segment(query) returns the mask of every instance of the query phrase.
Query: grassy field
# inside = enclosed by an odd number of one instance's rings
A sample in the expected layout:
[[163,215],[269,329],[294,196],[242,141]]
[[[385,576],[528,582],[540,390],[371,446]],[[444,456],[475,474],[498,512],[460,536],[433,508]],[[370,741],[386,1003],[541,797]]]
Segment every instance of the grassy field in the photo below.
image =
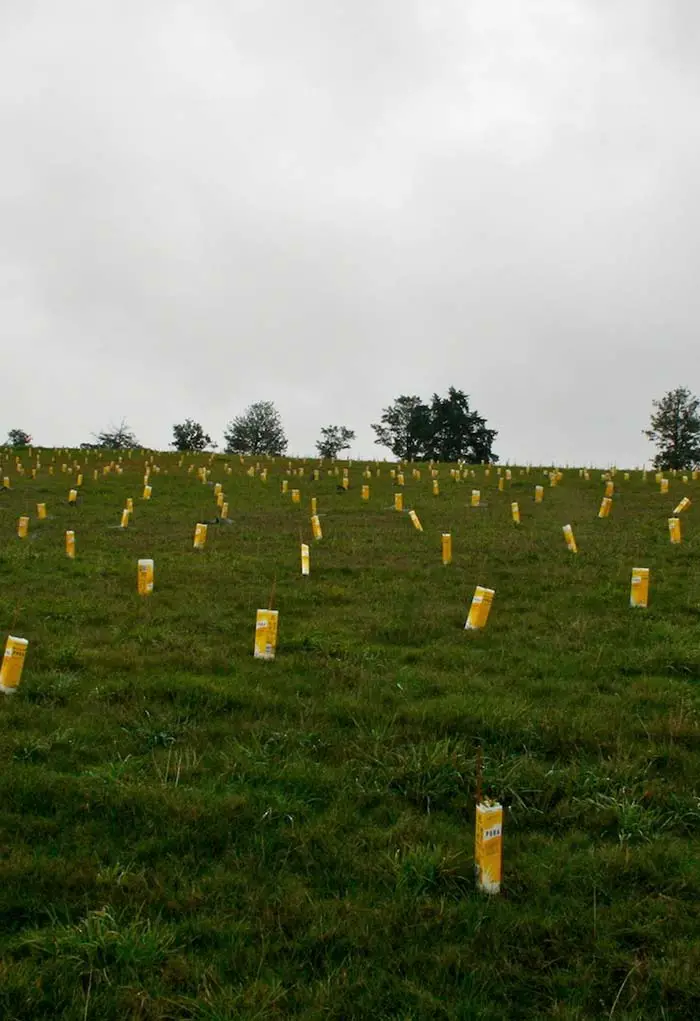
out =
[[[652,475],[616,473],[612,516],[600,521],[601,473],[567,470],[553,489],[540,469],[518,470],[500,494],[495,470],[457,482],[440,466],[440,496],[433,496],[427,466],[417,481],[406,468],[405,507],[417,509],[425,531],[394,510],[390,465],[372,466],[370,501],[360,500],[363,465],[351,465],[349,491],[339,492],[335,475],[289,477],[302,503],[280,492],[288,461],[270,463],[268,482],[248,476],[237,458],[215,458],[208,485],[186,470],[209,459],[157,453],[151,501],[142,501],[144,456],[125,457],[123,474],[92,475],[101,455],[44,451],[37,477],[15,472],[13,454],[2,457],[12,488],[0,493],[0,639],[17,634],[30,640],[21,688],[0,701],[0,941],[0,1019],[35,1019],[399,1019],[403,1020],[700,1018],[700,546],[694,505],[682,515],[683,543],[671,545],[666,521],[681,496],[699,494],[700,483],[671,477],[670,493],[662,497]],[[479,755],[483,755],[483,791],[505,804],[503,891],[493,898],[474,890],[474,806]],[[252,656],[255,613],[272,594],[281,616],[277,659],[263,663]],[[464,623],[476,583],[496,589],[487,629],[466,633]],[[195,522],[215,520],[214,482],[223,483],[232,523],[210,524],[205,551],[191,549]],[[650,608],[629,609],[630,574],[634,565],[651,569]],[[155,592],[145,600],[136,593],[136,563],[142,556],[155,559]],[[85,478],[76,507],[66,501],[77,472],[60,468],[78,458]],[[324,539],[312,541],[308,502],[317,496]],[[299,538],[311,544],[311,577],[300,577]],[[453,536],[453,564],[441,565],[440,534]],[[561,526],[572,523],[580,553],[567,552]],[[126,497],[136,504],[128,529],[118,528]],[[76,560],[63,552],[67,528],[76,530]],[[29,536],[16,537],[20,513],[31,516]],[[482,489],[483,508],[468,507],[472,486]],[[520,503],[521,527],[511,523],[510,500]],[[534,484],[545,484],[544,502],[534,505]],[[47,502],[48,519],[37,521],[38,501]]]

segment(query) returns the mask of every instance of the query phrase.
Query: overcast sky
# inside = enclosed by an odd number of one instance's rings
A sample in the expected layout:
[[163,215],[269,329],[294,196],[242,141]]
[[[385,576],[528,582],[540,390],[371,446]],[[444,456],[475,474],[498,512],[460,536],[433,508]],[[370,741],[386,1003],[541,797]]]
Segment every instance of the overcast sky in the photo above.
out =
[[194,416],[218,441],[228,420],[258,398],[277,402],[294,453],[311,454],[321,425],[338,422],[356,429],[355,456],[386,456],[369,427],[396,395],[463,389],[499,434],[495,449],[503,461],[640,464],[654,452],[641,434],[653,399],[678,384],[700,391],[700,214],[700,2],[693,0],[0,0],[0,327],[2,340],[0,428],[25,427],[39,444],[76,444],[125,417],[143,443],[166,448],[174,422]]

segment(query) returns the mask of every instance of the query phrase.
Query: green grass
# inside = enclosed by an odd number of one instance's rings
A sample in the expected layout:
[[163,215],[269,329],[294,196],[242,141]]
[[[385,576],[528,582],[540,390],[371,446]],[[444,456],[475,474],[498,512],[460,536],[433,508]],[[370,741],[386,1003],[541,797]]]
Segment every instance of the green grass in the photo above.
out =
[[[401,1019],[675,1019],[700,1017],[700,554],[695,505],[682,515],[683,544],[670,545],[666,520],[681,495],[700,496],[700,484],[672,478],[669,496],[660,496],[653,478],[617,476],[612,516],[596,518],[603,487],[599,471],[586,480],[573,470],[535,506],[534,484],[548,481],[534,468],[498,493],[496,471],[457,483],[440,467],[441,496],[433,497],[425,465],[419,482],[406,470],[405,507],[417,509],[424,533],[394,510],[389,466],[372,478],[370,502],[360,500],[361,466],[350,467],[351,489],[340,494],[335,476],[289,480],[303,492],[301,507],[279,492],[287,461],[271,464],[268,483],[249,477],[236,458],[215,458],[210,482],[223,482],[233,524],[210,524],[206,550],[192,551],[194,524],[216,518],[212,486],[202,484],[175,455],[157,454],[151,502],[141,501],[143,458],[125,459],[123,475],[91,477],[98,455],[57,453],[53,477],[48,450],[36,479],[15,474],[13,457],[3,458],[13,488],[0,494],[0,630],[30,641],[20,691],[0,701],[0,1016],[6,1021],[33,1019]],[[488,898],[474,889],[473,832],[479,749],[483,752],[483,790],[505,804],[503,894]],[[281,618],[277,659],[267,663],[252,658],[255,610],[268,605],[271,589]],[[488,627],[478,634],[463,631],[475,584],[496,589]],[[649,609],[629,609],[631,567],[651,568]],[[136,561],[155,558],[155,592],[146,600],[136,593]],[[77,456],[86,475],[77,508],[66,503],[74,475],[59,468]],[[324,540],[312,542],[308,518],[310,495],[318,497]],[[311,578],[300,577],[299,537],[311,544]],[[440,532],[453,533],[453,564],[441,566]],[[560,529],[570,521],[581,552],[569,554]],[[126,532],[116,527],[128,495],[136,510]],[[65,529],[76,530],[77,559],[65,558]],[[32,516],[28,539],[15,535],[20,513]],[[487,507],[467,507],[475,483]],[[520,502],[521,527],[509,519],[512,499]],[[47,502],[49,519],[36,520],[37,501]]]

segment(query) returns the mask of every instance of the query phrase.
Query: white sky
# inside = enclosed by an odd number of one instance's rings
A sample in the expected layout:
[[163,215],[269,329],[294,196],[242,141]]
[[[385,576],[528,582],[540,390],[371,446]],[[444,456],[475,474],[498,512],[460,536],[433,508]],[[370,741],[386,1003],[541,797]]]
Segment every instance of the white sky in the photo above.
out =
[[695,0],[58,0],[0,0],[0,320],[2,387],[0,433],[22,426],[43,444],[76,444],[125,417],[145,445],[166,447],[173,423],[194,416],[219,442],[226,423],[255,399],[276,401],[294,453],[311,454],[322,424],[346,424],[357,431],[354,456],[385,456],[369,426],[396,395],[463,389],[499,435],[494,448],[503,460],[638,464],[653,453],[644,436],[653,399],[677,384],[700,390],[699,312],[700,4]]

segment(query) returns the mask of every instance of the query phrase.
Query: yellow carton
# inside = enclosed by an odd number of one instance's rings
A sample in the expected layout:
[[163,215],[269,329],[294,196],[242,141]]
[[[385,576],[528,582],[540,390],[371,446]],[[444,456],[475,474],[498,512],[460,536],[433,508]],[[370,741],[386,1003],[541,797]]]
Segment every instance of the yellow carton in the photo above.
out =
[[67,557],[71,559],[75,559],[75,534],[73,530],[67,530],[65,534],[65,548]]
[[535,502],[540,504],[543,500],[544,492],[544,487],[538,484],[535,488]]
[[370,497],[370,489],[369,485],[365,484],[361,488],[361,497],[363,501],[368,501]]
[[225,496],[222,490],[217,495],[216,499],[217,507],[221,508],[225,500]]
[[483,892],[490,894],[500,893],[502,874],[502,839],[503,811],[501,803],[485,801],[476,805],[475,836],[475,867],[477,888]]
[[442,533],[442,563],[446,566],[452,563],[452,542],[450,533]]
[[405,483],[404,480],[404,474],[402,473],[398,473],[396,477],[397,486],[398,485],[403,487]]
[[197,523],[195,529],[193,543],[193,549],[203,549],[206,543],[207,533],[208,527],[206,523]]
[[470,630],[475,630],[483,628],[486,624],[490,611],[495,591],[481,586],[477,586],[472,601],[468,617],[464,628]]
[[313,516],[317,514],[317,497],[312,497],[311,500],[311,516]]
[[612,498],[614,491],[614,481],[608,480],[605,486],[605,494],[604,494],[606,498]]
[[472,490],[471,495],[471,508],[480,507],[480,490]]
[[312,515],[311,522],[314,539],[318,540],[322,539],[322,531],[320,521],[318,515]]
[[505,483],[504,477],[500,476],[498,480],[498,488],[499,492],[503,492],[504,490],[504,481]]
[[18,526],[17,533],[19,538],[26,538],[28,533],[29,525],[29,516],[21,516],[18,521]]
[[432,484],[432,494],[435,496],[439,496],[440,492],[438,479],[433,479]]
[[217,498],[222,491],[222,484],[218,482],[217,482],[214,487],[214,494]]
[[288,491],[288,481],[287,479],[283,479],[281,485],[281,490],[282,494],[286,494]]
[[39,520],[44,520],[47,516],[46,503],[37,503],[37,515]]
[[68,503],[73,504],[77,502],[77,489],[70,489],[68,497]]
[[649,576],[649,568],[635,568],[632,571],[630,598],[630,606],[646,608],[648,604]]
[[563,526],[563,533],[568,549],[573,553],[577,553],[578,551],[572,528],[570,524],[568,524]]
[[660,492],[662,495],[668,493],[669,487],[669,480],[665,478],[661,478],[659,482],[660,488]]
[[415,528],[419,531],[423,531],[422,525],[415,510],[409,510],[409,516]]
[[76,483],[76,487],[79,488],[83,485],[83,475],[82,473],[77,475]]
[[681,543],[681,531],[680,518],[676,517],[672,517],[668,519],[669,534],[671,543],[676,544]]
[[278,610],[258,609],[256,619],[254,657],[272,661],[275,657],[278,627]]
[[153,559],[140,559],[138,562],[138,593],[143,596],[152,594],[154,586],[154,563]]
[[606,495],[602,500],[599,510],[598,517],[600,518],[604,518],[608,517],[612,506],[612,499]]
[[309,576],[310,572],[310,552],[308,544],[301,543],[301,570],[302,576]]
[[134,499],[130,497],[126,499],[126,503],[125,506],[129,513],[133,513],[134,505],[133,500]]
[[143,491],[142,498],[145,500],[150,500],[152,493],[152,487],[149,485],[145,485]]
[[10,478],[8,477],[3,477],[3,488],[8,489],[8,491],[11,487]]
[[691,500],[687,497],[683,497],[682,499],[676,507],[673,512],[674,515],[678,515],[688,508],[691,504]]
[[398,492],[394,494],[394,509],[398,511],[403,511],[403,493]]
[[130,517],[130,511],[125,507],[122,512],[120,526],[123,529],[127,528],[129,523]]
[[228,513],[229,507],[228,502],[224,501],[220,508],[220,518],[227,520],[228,518]]
[[7,640],[1,667],[0,668],[0,691],[9,694],[15,692],[20,682],[28,645],[28,640],[10,635]]
[[520,524],[520,517],[519,506],[517,502],[512,502],[511,507],[512,519],[515,524]]

